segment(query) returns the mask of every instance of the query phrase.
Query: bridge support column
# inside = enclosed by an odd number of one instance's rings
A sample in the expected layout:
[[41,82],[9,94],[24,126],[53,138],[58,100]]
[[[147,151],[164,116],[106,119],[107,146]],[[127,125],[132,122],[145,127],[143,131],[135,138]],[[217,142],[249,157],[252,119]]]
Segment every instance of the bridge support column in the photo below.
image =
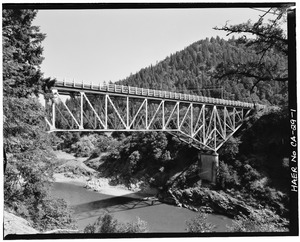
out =
[[219,157],[217,153],[215,152],[212,154],[204,154],[199,152],[198,156],[199,162],[198,160],[199,170],[199,175],[201,179],[208,181],[214,184],[216,183],[217,174],[219,165]]

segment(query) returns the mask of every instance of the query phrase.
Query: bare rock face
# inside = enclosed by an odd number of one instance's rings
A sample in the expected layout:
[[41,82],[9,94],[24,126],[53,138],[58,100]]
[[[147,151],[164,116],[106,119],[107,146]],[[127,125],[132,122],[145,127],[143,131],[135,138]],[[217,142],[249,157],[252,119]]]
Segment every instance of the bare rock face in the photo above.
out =
[[39,231],[31,227],[31,226],[28,221],[11,213],[4,211],[4,237],[9,234],[35,234],[40,233]]

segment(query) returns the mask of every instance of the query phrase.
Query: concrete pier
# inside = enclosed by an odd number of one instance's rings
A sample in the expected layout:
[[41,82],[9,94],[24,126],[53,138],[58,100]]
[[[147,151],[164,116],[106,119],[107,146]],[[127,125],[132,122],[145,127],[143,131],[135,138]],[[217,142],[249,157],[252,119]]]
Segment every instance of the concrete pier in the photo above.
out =
[[215,152],[211,154],[200,153],[198,154],[199,162],[198,161],[199,169],[199,175],[201,179],[208,181],[214,184],[216,183],[217,175],[219,164],[219,157],[217,153]]

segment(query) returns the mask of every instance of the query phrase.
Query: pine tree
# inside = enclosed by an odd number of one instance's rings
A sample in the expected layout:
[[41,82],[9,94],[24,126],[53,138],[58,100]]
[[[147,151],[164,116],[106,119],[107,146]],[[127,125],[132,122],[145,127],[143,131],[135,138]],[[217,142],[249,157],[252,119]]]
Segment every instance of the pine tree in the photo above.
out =
[[32,94],[38,94],[41,89],[42,83],[42,74],[40,70],[40,65],[43,60],[42,54],[43,50],[41,43],[45,39],[45,34],[40,33],[39,27],[35,26],[32,26],[32,22],[38,11],[27,9],[3,9],[3,24],[2,28],[3,38],[3,81],[4,95],[8,96],[23,97],[27,97]]

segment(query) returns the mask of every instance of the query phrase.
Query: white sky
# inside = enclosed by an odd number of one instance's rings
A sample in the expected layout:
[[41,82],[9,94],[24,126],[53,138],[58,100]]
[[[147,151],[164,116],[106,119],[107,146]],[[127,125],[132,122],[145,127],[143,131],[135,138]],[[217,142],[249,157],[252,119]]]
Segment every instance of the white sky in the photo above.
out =
[[202,39],[219,36],[226,39],[226,32],[213,30],[215,26],[222,27],[228,20],[230,25],[245,22],[249,19],[255,21],[262,12],[246,8],[242,9],[232,8],[222,9],[213,8],[209,9],[155,9],[85,10],[40,10],[33,24],[41,27],[41,32],[46,33],[47,37],[43,42],[45,60],[40,67],[44,73],[44,77],[51,77],[60,80],[64,78],[69,81],[74,81],[89,83],[97,83],[110,80],[115,82],[137,72],[141,69],[162,60],[171,54],[181,50],[193,43]]

